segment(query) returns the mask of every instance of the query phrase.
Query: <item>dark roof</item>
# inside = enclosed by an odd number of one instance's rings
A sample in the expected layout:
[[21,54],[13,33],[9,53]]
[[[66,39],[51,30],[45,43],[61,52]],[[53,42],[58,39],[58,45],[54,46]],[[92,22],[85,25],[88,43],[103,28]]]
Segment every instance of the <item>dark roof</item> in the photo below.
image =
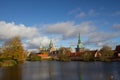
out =
[[120,45],[117,45],[115,49],[115,51],[120,52]]

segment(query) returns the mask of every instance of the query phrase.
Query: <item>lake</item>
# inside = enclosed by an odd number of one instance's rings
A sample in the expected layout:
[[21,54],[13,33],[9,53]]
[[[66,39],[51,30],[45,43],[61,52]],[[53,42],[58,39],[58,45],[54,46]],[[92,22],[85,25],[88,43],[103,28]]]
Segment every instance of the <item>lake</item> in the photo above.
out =
[[107,62],[109,63],[103,62],[79,62],[75,61],[67,62],[51,61],[43,61],[39,62],[25,62],[24,64],[13,67],[5,68],[0,68],[0,80],[109,80],[109,79],[112,75],[113,79],[114,80],[120,80],[120,63],[118,62]]

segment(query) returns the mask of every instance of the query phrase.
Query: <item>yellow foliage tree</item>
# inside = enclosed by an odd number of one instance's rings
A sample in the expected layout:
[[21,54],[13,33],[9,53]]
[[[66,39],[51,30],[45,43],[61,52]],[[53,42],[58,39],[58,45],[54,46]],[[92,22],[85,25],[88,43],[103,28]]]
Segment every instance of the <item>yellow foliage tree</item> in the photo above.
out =
[[3,46],[4,49],[2,57],[4,58],[11,59],[18,61],[23,61],[25,59],[24,52],[24,48],[23,47],[19,36],[15,36],[17,37],[14,37],[6,42],[5,43]]

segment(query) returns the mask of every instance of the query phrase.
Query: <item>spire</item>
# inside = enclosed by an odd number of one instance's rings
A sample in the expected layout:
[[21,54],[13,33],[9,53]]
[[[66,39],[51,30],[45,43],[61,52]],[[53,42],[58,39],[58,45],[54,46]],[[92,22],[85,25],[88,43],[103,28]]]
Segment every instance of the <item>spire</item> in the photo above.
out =
[[78,39],[78,44],[80,44],[81,43],[80,34],[79,32]]
[[78,36],[78,41],[77,48],[83,48],[83,45],[80,38],[80,32]]
[[79,32],[78,39],[80,39],[80,34]]
[[51,39],[50,42],[49,47],[52,48],[53,47],[53,43]]
[[52,40],[50,40],[49,49],[49,51],[50,53],[54,51],[55,50],[53,44]]

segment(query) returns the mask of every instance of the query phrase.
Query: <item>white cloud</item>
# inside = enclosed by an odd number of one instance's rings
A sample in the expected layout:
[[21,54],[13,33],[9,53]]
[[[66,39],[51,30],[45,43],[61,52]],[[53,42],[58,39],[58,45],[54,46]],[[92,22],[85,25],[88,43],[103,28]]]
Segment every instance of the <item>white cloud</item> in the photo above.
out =
[[79,32],[85,35],[89,35],[88,34],[95,31],[96,30],[96,26],[94,25],[95,24],[89,21],[87,22],[83,22],[77,25],[76,26],[76,31],[74,32]]
[[76,37],[76,34],[80,33],[84,35],[88,34],[95,30],[96,28],[92,22],[83,22],[79,24],[75,24],[74,22],[61,22],[63,23],[59,23],[48,25],[46,25],[48,26],[43,29],[48,33],[57,34],[61,34],[63,38],[67,38]]
[[[50,39],[48,37],[44,36],[45,37],[35,37],[29,40],[24,41],[24,42],[23,46],[27,49],[32,49],[30,50],[34,49],[38,49],[40,46],[44,47],[48,47],[49,43],[50,43]],[[53,40],[52,38],[53,44],[54,44],[59,41],[58,38],[54,38]]]
[[40,44],[45,47],[48,46],[48,45],[50,41],[50,39],[49,38],[44,36],[45,37],[35,37],[29,40],[24,41],[24,42],[23,46],[28,49],[34,49],[34,48],[38,49],[40,45]]
[[87,40],[85,43],[85,44],[90,45],[94,45],[100,47],[104,46],[105,45],[112,46],[110,47],[114,48],[116,44],[115,42],[111,42],[111,40],[115,40],[113,39],[119,36],[119,33],[115,32],[110,33],[104,32],[96,32],[89,34],[88,42]]
[[77,15],[76,17],[78,18],[91,17],[92,15],[92,17],[96,15],[98,15],[98,13],[96,13],[94,9],[91,9],[87,11],[86,12],[81,10]]
[[75,14],[81,11],[81,8],[79,7],[75,9],[70,11],[68,14],[70,15]]
[[113,49],[115,49],[115,47],[117,44],[117,43],[110,41],[106,41],[108,42],[100,42],[96,43],[97,46],[102,47],[106,45],[107,46],[109,46]]
[[86,16],[87,15],[83,12],[81,12],[76,16],[80,18],[81,18]]
[[19,36],[23,38],[31,38],[38,35],[38,31],[37,28],[33,27],[28,27],[22,24],[17,25],[16,26],[14,22],[11,23],[7,23],[3,21],[0,21],[0,40],[8,39],[14,37],[15,36]]
[[97,43],[96,44],[96,45],[101,47],[102,46],[105,44],[103,42],[99,42]]
[[113,28],[116,30],[120,30],[120,24],[113,24]]
[[117,11],[112,14],[115,16],[120,16],[120,11]]
[[97,26],[95,26],[93,22],[89,22],[89,21],[87,22],[83,22],[79,24],[75,24],[74,22],[64,22],[60,23],[52,24],[46,27],[46,33],[47,31],[50,35],[51,33],[54,34],[61,34],[63,38],[64,39],[68,39],[76,37],[78,33],[82,33],[80,34],[85,37],[86,36],[88,40],[83,43],[86,45],[94,45],[100,47],[102,47],[104,45],[109,45],[107,44],[108,42],[109,41],[119,36],[119,33],[117,32],[102,32],[98,30],[97,31]]
[[[86,37],[86,35],[88,40],[85,42],[84,43],[88,45],[92,45],[99,46],[99,47],[105,45],[107,45],[111,39],[118,37],[120,34],[120,32],[119,31],[113,32],[115,31],[108,33],[110,32],[103,32],[97,31],[97,27],[94,23],[89,21],[85,22],[82,22],[78,24],[73,23],[75,22],[69,21],[68,22],[64,22],[46,25],[42,25],[45,27],[42,27],[41,25],[42,35],[45,30],[45,33],[50,33],[46,35],[50,35],[55,34],[53,39],[52,39],[54,43],[58,42],[59,41],[61,37],[57,35],[62,35],[62,39],[68,39],[68,40],[73,38],[78,36],[77,35],[79,32],[82,36]],[[23,45],[26,49],[38,49],[40,45],[40,41],[43,46],[48,46],[48,45],[50,41],[50,39],[46,36],[40,36],[41,32],[40,34],[37,28],[38,27],[32,27],[26,26],[22,24],[16,25],[16,24],[12,22],[13,23],[7,23],[3,21],[0,21],[0,40],[3,41],[7,39],[11,38],[18,35],[21,37],[22,37]],[[113,27],[114,28],[118,30],[119,28],[120,30],[120,24],[114,24]],[[114,43],[111,43],[111,45],[114,45]],[[72,43],[71,45],[73,45]]]
[[42,44],[44,44],[44,46],[48,45],[48,44],[50,40],[49,38],[44,36],[40,36],[40,34],[37,28],[36,27],[32,27],[26,26],[22,24],[17,25],[13,22],[11,23],[7,23],[4,21],[0,21],[0,39],[3,43],[5,39],[6,40],[9,39],[15,36],[20,36],[23,42],[22,42],[24,47],[27,49],[37,49],[39,46],[41,41]]
[[112,39],[120,35],[116,33],[112,33],[100,32],[94,32],[96,33],[91,33],[90,36],[89,40],[87,41],[91,43],[98,42],[105,42],[107,40]]
[[72,30],[73,30],[73,27],[74,23],[72,22],[61,22],[63,23],[59,23],[48,25],[46,29],[45,28],[46,32],[50,33],[54,33],[59,34],[63,33],[63,34],[67,32],[65,31]]
[[92,9],[90,9],[88,13],[89,16],[91,16],[95,15],[95,11]]

